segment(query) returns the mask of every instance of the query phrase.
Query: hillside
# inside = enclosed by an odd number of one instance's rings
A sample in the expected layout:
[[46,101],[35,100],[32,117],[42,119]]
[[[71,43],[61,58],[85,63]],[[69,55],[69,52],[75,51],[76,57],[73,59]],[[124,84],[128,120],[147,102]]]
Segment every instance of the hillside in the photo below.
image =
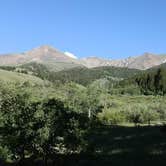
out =
[[123,68],[113,67],[106,66],[108,67],[99,67],[88,69],[90,68],[74,68],[69,70],[57,72],[52,75],[51,79],[55,80],[59,80],[63,82],[70,82],[72,81],[83,85],[87,85],[90,83],[91,83],[96,80],[106,78],[106,79],[114,81],[115,80],[120,80],[124,78],[128,78],[135,75],[141,71],[134,69]]
[[122,79],[131,77],[141,72],[140,70],[134,69],[125,68],[117,67],[113,67],[109,66],[92,68],[81,67],[77,67],[70,69],[57,72],[52,71],[46,66],[42,64],[31,62],[33,63],[28,63],[23,65],[15,66],[0,66],[0,68],[5,70],[18,72],[20,73],[24,73],[36,76],[45,80],[48,80],[52,82],[62,82],[60,83],[73,82],[78,83],[83,85],[87,85],[91,83],[96,80],[101,79],[105,79],[113,81],[122,80]]
[[9,82],[24,82],[29,81],[31,83],[41,85],[43,84],[43,80],[40,79],[40,78],[33,76],[25,74],[13,72],[10,71],[0,70],[0,81]]
[[166,93],[166,63],[159,65],[155,67],[148,69],[139,73],[132,77],[123,80],[117,85],[120,87],[127,88],[125,87],[130,87],[134,85],[138,88],[139,88],[142,94],[147,95],[165,95]]
[[19,92],[25,94],[23,93],[28,93],[31,98],[31,100],[41,100],[45,98],[51,97],[56,95],[55,90],[53,87],[52,83],[47,80],[42,80],[41,78],[34,76],[17,72],[7,71],[0,69],[0,95],[3,96],[3,91],[5,91],[15,93]]
[[163,63],[161,64],[148,69],[147,71],[154,71],[160,68],[165,69],[166,69],[166,63]]

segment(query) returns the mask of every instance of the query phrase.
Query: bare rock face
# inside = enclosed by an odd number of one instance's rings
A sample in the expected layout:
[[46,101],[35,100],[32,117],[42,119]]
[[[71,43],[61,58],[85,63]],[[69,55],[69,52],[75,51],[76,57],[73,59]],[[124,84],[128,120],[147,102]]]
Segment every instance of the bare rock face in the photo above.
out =
[[102,66],[107,66],[124,67],[138,69],[143,70],[159,65],[166,62],[166,56],[161,55],[157,55],[149,53],[144,53],[143,55],[134,57],[130,57],[125,59],[115,60],[109,60],[97,58],[98,57],[85,58],[81,60],[81,63],[87,67],[90,68]]
[[0,55],[0,66],[15,66],[30,63],[34,62],[37,63],[44,64],[49,69],[52,71],[59,71],[68,69],[76,67],[81,66],[76,59],[73,58],[68,56],[62,52],[61,52],[50,46],[45,45],[43,46],[42,46],[20,54],[16,54]]
[[76,63],[74,59],[67,56],[63,53],[57,50],[52,47],[48,46],[44,45],[46,46],[40,46],[42,47],[35,48],[30,51],[25,52],[20,54],[15,54],[1,55],[0,58],[0,65],[16,65],[24,63],[33,62],[38,62],[42,63],[51,61],[62,62],[71,62]]
[[85,66],[89,68],[97,67],[102,66],[111,66],[111,61],[109,60],[104,59],[96,57],[87,57],[89,58],[84,58],[80,60],[80,63]]
[[63,62],[74,62],[74,59],[68,56],[67,56],[63,53],[57,50],[52,47],[48,46],[42,46],[37,48],[36,48],[30,51],[25,53],[26,54],[26,58],[30,61],[36,61],[43,62],[48,61],[52,60],[50,61]]

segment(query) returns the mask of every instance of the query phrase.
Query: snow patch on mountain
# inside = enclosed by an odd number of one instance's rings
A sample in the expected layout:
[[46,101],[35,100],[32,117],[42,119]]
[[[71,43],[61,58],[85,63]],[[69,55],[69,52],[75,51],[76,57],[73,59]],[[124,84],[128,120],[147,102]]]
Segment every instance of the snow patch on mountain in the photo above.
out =
[[74,59],[78,59],[75,55],[71,53],[66,51],[67,52],[64,52],[65,55]]
[[166,59],[162,61],[164,62],[162,63],[166,63]]

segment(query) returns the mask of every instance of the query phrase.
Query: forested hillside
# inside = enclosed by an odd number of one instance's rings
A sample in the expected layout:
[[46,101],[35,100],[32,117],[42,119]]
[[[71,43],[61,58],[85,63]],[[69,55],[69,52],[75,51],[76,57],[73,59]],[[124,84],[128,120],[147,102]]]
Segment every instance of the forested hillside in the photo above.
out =
[[53,77],[53,79],[57,80],[61,80],[63,83],[68,82],[75,82],[83,85],[87,85],[91,83],[96,80],[101,79],[107,79],[111,81],[115,81],[120,80],[126,78],[128,78],[140,72],[139,70],[133,69],[124,68],[112,67],[98,67],[96,68],[89,69],[87,68],[75,68],[65,71],[57,72]]
[[110,66],[104,67],[98,67],[89,69],[85,67],[78,67],[58,72],[53,72],[52,70],[50,71],[45,65],[37,63],[30,63],[26,64],[17,66],[1,66],[0,68],[7,70],[19,72],[34,75],[40,77],[40,78],[48,80],[52,82],[59,82],[63,83],[72,82],[78,83],[83,85],[87,85],[91,83],[96,80],[101,79],[107,79],[111,81],[115,81],[130,77],[135,75],[141,72],[140,70],[134,69],[123,68],[113,67],[108,67]]
[[161,64],[163,65],[157,66],[142,72],[128,79],[126,79],[120,82],[118,85],[120,85],[120,87],[123,87],[131,85],[131,86],[134,85],[138,88],[139,88],[142,94],[149,95],[165,95],[166,93],[166,64]]

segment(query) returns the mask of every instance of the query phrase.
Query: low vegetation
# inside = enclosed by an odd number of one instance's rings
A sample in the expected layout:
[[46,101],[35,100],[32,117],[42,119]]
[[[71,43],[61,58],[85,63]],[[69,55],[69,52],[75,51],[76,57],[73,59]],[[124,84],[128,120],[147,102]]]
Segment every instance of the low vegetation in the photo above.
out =
[[65,165],[96,165],[129,165],[155,165],[158,163],[165,164],[165,126],[161,127],[166,121],[165,70],[164,68],[156,68],[152,70],[141,72],[137,70],[107,67],[103,67],[91,69],[81,68],[77,68],[66,71],[56,72],[50,71],[47,67],[40,64],[25,64],[24,66],[8,67],[1,67],[0,76],[0,165],[42,165],[49,166],[56,165],[60,166]]

